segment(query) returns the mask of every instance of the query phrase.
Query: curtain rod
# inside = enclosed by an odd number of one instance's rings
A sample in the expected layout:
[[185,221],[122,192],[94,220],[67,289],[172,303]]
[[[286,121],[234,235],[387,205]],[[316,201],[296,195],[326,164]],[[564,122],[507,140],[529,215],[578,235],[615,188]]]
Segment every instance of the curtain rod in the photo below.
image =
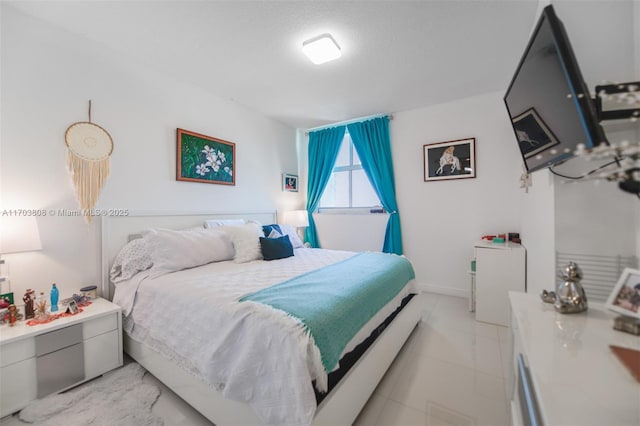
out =
[[393,114],[377,114],[379,115],[374,115],[353,119],[322,126],[317,127],[308,129],[305,132],[305,136],[309,134],[309,132],[325,129],[333,127],[341,126],[372,119],[381,117],[385,117],[385,116],[389,118],[389,120],[393,120]]

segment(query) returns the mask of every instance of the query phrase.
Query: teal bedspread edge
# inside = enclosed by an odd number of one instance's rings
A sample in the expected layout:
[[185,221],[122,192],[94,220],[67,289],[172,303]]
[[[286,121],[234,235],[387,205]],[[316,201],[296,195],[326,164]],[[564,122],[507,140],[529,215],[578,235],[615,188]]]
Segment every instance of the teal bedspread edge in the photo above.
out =
[[312,335],[321,355],[326,372],[332,371],[337,364],[344,349],[348,343],[356,334],[381,308],[394,298],[415,275],[413,268],[409,260],[405,257],[391,254],[363,252],[342,261],[304,274],[243,297],[240,301],[251,301],[263,304],[285,312],[300,321]]

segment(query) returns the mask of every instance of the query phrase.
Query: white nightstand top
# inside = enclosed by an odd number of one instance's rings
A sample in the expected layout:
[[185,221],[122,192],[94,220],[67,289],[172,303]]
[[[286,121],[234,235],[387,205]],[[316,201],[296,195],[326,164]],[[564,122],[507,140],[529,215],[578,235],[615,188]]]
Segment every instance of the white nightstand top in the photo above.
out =
[[82,308],[82,312],[72,316],[62,317],[45,324],[31,326],[27,325],[25,320],[18,321],[12,328],[6,323],[0,326],[0,344],[4,344],[36,335],[48,332],[91,319],[121,311],[121,307],[101,298],[98,298],[91,301],[91,305]]

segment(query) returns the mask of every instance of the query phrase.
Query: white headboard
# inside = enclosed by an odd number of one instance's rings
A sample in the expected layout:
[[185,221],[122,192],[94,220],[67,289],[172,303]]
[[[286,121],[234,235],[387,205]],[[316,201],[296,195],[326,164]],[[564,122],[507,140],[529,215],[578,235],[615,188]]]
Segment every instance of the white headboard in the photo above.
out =
[[256,220],[263,224],[277,223],[277,211],[251,211],[249,212],[146,212],[133,213],[128,216],[108,216],[102,217],[101,226],[101,245],[102,249],[101,264],[101,296],[107,299],[112,300],[114,287],[110,284],[109,273],[112,264],[116,256],[122,247],[127,244],[130,235],[137,234],[146,229],[153,228],[181,229],[191,227],[204,226],[204,221],[208,219],[241,219]]

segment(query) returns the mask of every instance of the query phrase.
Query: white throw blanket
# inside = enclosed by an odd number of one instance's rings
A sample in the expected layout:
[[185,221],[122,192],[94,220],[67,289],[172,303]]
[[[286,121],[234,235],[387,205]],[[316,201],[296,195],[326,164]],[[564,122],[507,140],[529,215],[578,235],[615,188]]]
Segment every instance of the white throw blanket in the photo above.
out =
[[[125,329],[131,337],[148,345],[220,390],[225,397],[249,403],[265,424],[310,424],[315,413],[316,403],[311,381],[316,379],[320,389],[326,388],[327,377],[322,365],[319,352],[311,337],[299,322],[285,313],[260,304],[249,302],[237,302],[241,297],[298,275],[351,257],[355,253],[324,250],[297,249],[294,257],[271,262],[257,261],[241,264],[230,262],[218,262],[153,278],[140,279],[140,275],[117,285],[114,301],[122,306],[133,306],[125,320]],[[346,349],[350,350],[370,333],[373,328],[392,311],[410,290],[406,289],[370,322]]]

